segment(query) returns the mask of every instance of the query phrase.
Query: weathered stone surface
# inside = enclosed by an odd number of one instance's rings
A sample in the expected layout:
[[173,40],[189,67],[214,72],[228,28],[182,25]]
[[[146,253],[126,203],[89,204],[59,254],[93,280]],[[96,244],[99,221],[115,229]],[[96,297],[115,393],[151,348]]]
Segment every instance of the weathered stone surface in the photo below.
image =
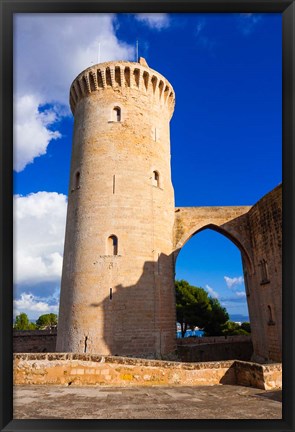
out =
[[111,387],[99,386],[89,387],[41,386],[16,386],[14,390],[14,407],[13,418],[18,419],[137,419],[272,419],[282,419],[281,391],[266,391],[248,387],[225,385],[199,387],[187,386],[155,386]]
[[175,210],[174,243],[176,252],[196,233],[206,228],[214,229],[226,235],[240,247],[241,247],[250,253],[250,244],[246,243],[247,238],[245,234],[246,225],[245,220],[243,217],[251,208],[251,206],[231,206],[215,207],[207,206],[205,207],[177,207]]
[[278,364],[260,365],[256,363],[244,362],[238,361],[240,362],[235,362],[236,382],[237,385],[253,386],[259,388],[267,390],[276,389],[282,389],[282,365]]
[[266,362],[270,360],[280,362],[282,358],[282,185],[279,185],[251,207],[181,207],[176,209],[174,229],[175,260],[182,246],[188,241],[190,237],[203,229],[208,228],[214,229],[227,237],[236,244],[240,250],[243,264],[246,293],[251,325],[251,336],[253,344],[253,361]]
[[193,344],[189,344],[179,345],[177,350],[178,356],[181,361],[192,362],[201,362],[225,360],[230,359],[243,360],[250,361],[252,357],[253,353],[253,347],[251,339],[246,341],[228,342],[215,343]]
[[24,354],[22,358],[20,354],[15,355],[14,364],[14,384],[21,385],[53,385],[111,385],[115,386],[138,385],[190,385],[194,386],[224,384],[236,384],[266,389],[281,388],[281,376],[282,372],[281,365],[269,365],[265,366],[247,362],[231,361],[187,363],[140,359],[134,359],[118,357],[105,357],[97,358],[97,356],[71,354],[68,359],[64,359],[62,354],[49,354],[40,354],[38,360],[38,354]]
[[54,352],[56,348],[56,330],[51,331],[43,330],[34,330],[30,331],[13,331],[13,350],[15,353],[32,352]]
[[174,207],[174,193],[171,181],[169,122],[174,111],[175,97],[172,85],[141,58],[139,62],[109,62],[93,66],[80,73],[71,86],[70,104],[75,117],[67,219],[57,344],[57,351],[160,358],[173,354],[176,348],[175,327],[176,316],[174,286],[175,261],[180,250],[190,237],[206,228],[212,228],[229,238],[241,251],[254,350],[253,361],[281,361],[282,319],[281,299],[282,295],[281,245],[282,241],[282,219],[281,184],[253,206],[199,207]]
[[[170,148],[169,123],[174,107],[174,92],[170,83],[161,75],[142,62],[110,62],[91,67],[81,73],[71,86],[70,99],[75,118],[66,231],[57,344],[57,351],[122,355],[138,355],[156,357],[174,352],[176,348],[175,331],[175,311],[172,231],[174,220],[174,194],[170,173]],[[110,247],[110,236],[117,236],[116,252]]]
[[249,211],[248,218],[252,248],[253,271],[244,266],[245,280],[247,287],[247,297],[249,308],[249,314],[251,322],[251,328],[254,351],[253,361],[260,361],[271,360],[280,362],[282,359],[282,185],[280,185],[264,197]]

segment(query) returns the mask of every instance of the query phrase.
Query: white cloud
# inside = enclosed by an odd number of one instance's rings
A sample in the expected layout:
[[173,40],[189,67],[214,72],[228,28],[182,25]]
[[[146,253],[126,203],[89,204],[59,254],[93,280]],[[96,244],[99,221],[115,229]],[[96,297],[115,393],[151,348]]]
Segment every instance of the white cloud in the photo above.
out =
[[200,33],[201,33],[205,26],[205,20],[199,20],[196,26],[196,30],[195,31],[197,37]]
[[200,47],[207,50],[208,52],[212,53],[218,42],[211,37],[210,38],[204,34],[204,29],[206,28],[207,24],[207,20],[203,18],[202,18],[197,21],[197,22],[194,33],[196,37],[196,45]]
[[100,61],[132,59],[134,55],[134,48],[118,40],[115,33],[114,23],[116,19],[115,15],[108,14],[21,14],[16,16],[15,25],[15,89],[17,94],[37,94],[41,96],[48,102],[56,102],[68,104],[69,87],[74,78],[84,69],[91,66],[91,62],[98,63],[98,51],[100,42]]
[[243,291],[236,291],[235,293],[237,297],[241,298],[246,297],[246,293]]
[[57,113],[52,109],[40,113],[38,109],[39,105],[37,98],[32,95],[25,95],[16,99],[15,106],[14,137],[15,146],[14,157],[14,167],[15,171],[19,172],[23,170],[27,164],[33,162],[34,158],[45,154],[49,143],[53,139],[57,139],[61,137],[61,134],[57,131],[52,131],[47,127],[54,123],[57,119]]
[[255,29],[257,25],[261,20],[262,18],[261,14],[253,13],[240,13],[238,19],[238,28],[241,32],[243,34],[246,36],[252,34]]
[[215,291],[208,285],[205,286],[205,287],[208,292],[212,298],[218,298],[219,296],[219,294]]
[[33,286],[41,282],[55,282],[59,284],[61,276],[65,226],[67,203],[67,199],[65,195],[60,194],[53,192],[40,192],[26,196],[14,196],[14,281],[16,284],[29,285]]
[[30,317],[28,318],[33,320],[37,319],[40,315],[50,313],[58,313],[58,307],[59,309],[58,301],[55,302],[55,304],[49,304],[45,299],[35,296],[31,293],[25,292],[21,294],[20,298],[13,301],[13,311],[14,317],[21,313],[25,313]]
[[224,279],[228,288],[231,289],[232,289],[239,285],[243,284],[244,280],[243,276],[235,277],[232,278],[227,276],[224,276]]
[[138,13],[140,14],[135,14],[135,19],[141,22],[142,22],[148,26],[153,29],[160,30],[164,29],[168,27],[169,27],[170,23],[169,15],[164,13]]
[[[98,62],[98,46],[100,42],[100,61],[115,60],[126,60],[134,58],[134,48],[118,40],[115,33],[114,24],[116,20],[115,15],[109,14],[16,14],[14,22],[15,29],[14,36],[14,82],[15,100],[14,111],[15,127],[14,144],[16,148],[15,169],[19,172],[36,157],[46,153],[47,147],[50,141],[60,136],[58,131],[52,132],[49,127],[53,125],[60,115],[69,115],[68,101],[69,89],[72,81],[82,70]],[[46,104],[50,104],[55,107],[44,114],[39,112],[39,107]]]

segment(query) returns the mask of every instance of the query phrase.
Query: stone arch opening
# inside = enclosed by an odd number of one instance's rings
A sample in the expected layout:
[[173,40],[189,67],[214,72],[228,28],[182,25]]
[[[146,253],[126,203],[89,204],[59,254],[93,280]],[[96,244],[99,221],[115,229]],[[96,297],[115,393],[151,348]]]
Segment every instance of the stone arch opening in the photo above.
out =
[[231,231],[212,223],[207,224],[202,226],[185,233],[178,243],[174,253],[175,257],[175,262],[180,251],[190,239],[199,233],[203,231],[208,229],[216,232],[222,235],[228,239],[240,250],[243,264],[244,264],[244,271],[246,270],[249,275],[253,274],[254,269],[252,260],[249,254],[247,249],[242,242],[242,241],[237,238]]
[[121,120],[121,108],[117,106],[116,105],[113,109],[113,121],[118,122],[122,121]]
[[[213,224],[208,224],[190,233],[180,248],[178,248],[175,254],[175,273],[176,279],[183,279],[188,281],[190,285],[197,286],[205,289],[210,297],[218,299],[221,305],[225,307],[229,315],[229,321],[240,322],[250,322],[250,317],[248,301],[249,293],[247,285],[247,271],[251,272],[251,264],[250,259],[244,247],[232,234],[221,228]],[[198,235],[203,232],[202,239],[198,247]],[[234,260],[234,264],[228,267],[227,260]],[[201,335],[197,332],[190,332],[186,335]],[[193,259],[196,272],[191,271]],[[179,264],[186,268],[179,272]],[[204,245],[206,252],[202,252],[202,244]],[[209,263],[209,256],[212,257],[212,263]],[[193,249],[199,248],[197,254]],[[203,265],[207,259],[207,265]],[[229,270],[235,267],[235,271]],[[185,255],[179,254],[183,251]],[[219,241],[215,242],[214,237]],[[212,241],[212,248],[209,247]],[[179,263],[180,259],[184,261]],[[198,266],[197,260],[200,261]],[[218,260],[220,256],[220,263]]]
[[107,243],[107,251],[108,255],[114,255],[112,256],[118,255],[118,237],[114,235],[110,235],[108,238]]

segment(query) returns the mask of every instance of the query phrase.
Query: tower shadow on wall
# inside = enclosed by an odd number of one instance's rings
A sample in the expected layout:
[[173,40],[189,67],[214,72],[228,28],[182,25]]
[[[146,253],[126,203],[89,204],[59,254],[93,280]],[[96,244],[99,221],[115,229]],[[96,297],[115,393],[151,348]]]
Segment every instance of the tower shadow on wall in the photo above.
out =
[[[173,268],[173,255],[160,254],[159,258],[155,261],[145,261],[142,272],[136,284],[126,286],[118,284],[111,288],[108,295],[102,302],[89,304],[101,312],[100,316],[105,350],[111,355],[150,358],[162,358],[176,351],[176,322],[175,289],[174,280],[165,276],[167,267]],[[88,352],[91,352],[91,340],[89,340]],[[174,309],[171,314],[171,303]]]

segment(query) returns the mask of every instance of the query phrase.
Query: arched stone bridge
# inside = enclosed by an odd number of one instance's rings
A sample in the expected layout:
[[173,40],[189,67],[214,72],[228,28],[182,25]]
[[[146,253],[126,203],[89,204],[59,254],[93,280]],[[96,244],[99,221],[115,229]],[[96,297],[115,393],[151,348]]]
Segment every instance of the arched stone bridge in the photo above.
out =
[[195,234],[207,228],[212,229],[224,235],[228,238],[238,247],[241,252],[243,260],[247,267],[248,272],[252,274],[253,268],[253,262],[251,242],[251,238],[249,230],[247,214],[253,206],[228,206],[216,207],[207,206],[205,207],[176,207],[175,212],[174,237],[174,255],[176,260],[178,254],[186,242]]

